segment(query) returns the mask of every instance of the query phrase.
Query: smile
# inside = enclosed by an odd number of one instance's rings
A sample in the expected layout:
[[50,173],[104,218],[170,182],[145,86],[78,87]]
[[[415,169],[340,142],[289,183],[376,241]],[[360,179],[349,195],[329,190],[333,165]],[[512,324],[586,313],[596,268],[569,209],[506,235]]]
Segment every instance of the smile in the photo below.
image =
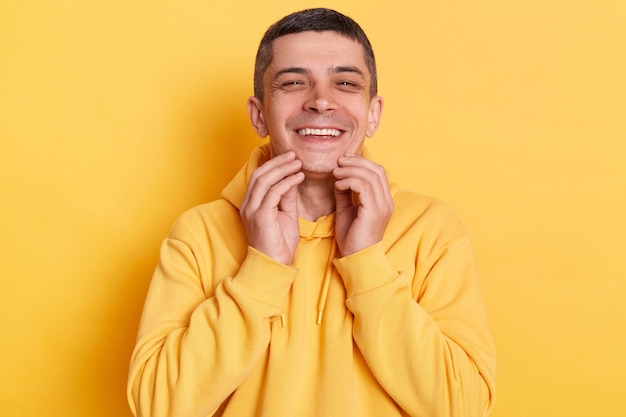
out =
[[331,136],[335,137],[339,136],[342,132],[342,131],[335,129],[326,129],[328,128],[320,129],[305,128],[297,131],[297,133],[303,136],[308,136],[312,135],[317,136]]

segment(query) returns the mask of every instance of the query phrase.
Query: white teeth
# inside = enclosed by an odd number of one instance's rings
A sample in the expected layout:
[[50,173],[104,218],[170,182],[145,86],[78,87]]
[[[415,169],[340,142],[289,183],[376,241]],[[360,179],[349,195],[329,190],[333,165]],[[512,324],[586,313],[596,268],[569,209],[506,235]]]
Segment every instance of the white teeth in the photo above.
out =
[[299,134],[305,136],[311,135],[322,136],[332,136],[336,137],[340,135],[341,133],[342,132],[336,129],[316,129],[306,128],[298,131]]

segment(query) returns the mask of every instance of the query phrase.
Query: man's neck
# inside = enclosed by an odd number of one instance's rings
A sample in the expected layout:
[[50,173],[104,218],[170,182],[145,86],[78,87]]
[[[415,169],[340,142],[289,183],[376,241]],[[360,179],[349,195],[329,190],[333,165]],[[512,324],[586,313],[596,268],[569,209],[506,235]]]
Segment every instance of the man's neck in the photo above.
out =
[[322,216],[332,214],[335,210],[335,200],[334,187],[335,179],[332,175],[321,177],[314,177],[307,175],[306,179],[298,187],[298,216],[307,220],[314,221]]

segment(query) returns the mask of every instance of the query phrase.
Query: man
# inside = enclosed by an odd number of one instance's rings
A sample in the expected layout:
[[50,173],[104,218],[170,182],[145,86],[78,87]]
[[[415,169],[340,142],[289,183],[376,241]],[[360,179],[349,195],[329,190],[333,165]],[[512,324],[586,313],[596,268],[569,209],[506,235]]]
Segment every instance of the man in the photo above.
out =
[[355,21],[332,10],[314,9],[291,14],[269,28],[260,44],[255,67],[255,95],[248,100],[249,119],[259,136],[269,136],[269,143],[254,151],[246,165],[223,191],[221,199],[190,210],[181,217],[162,246],[161,257],[147,297],[129,377],[129,402],[137,416],[379,416],[484,416],[493,406],[495,359],[468,237],[456,217],[438,201],[400,190],[388,181],[384,169],[370,160],[362,142],[377,130],[384,101],[377,94],[374,56],[368,39]]

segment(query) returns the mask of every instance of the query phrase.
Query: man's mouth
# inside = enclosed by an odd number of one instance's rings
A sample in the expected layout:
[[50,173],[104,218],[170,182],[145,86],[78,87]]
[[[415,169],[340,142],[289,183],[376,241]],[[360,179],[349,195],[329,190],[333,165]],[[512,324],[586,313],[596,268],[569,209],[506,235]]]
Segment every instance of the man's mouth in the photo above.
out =
[[342,131],[337,129],[325,128],[320,129],[314,128],[304,128],[297,130],[297,133],[303,136],[329,136],[336,137],[341,135]]

